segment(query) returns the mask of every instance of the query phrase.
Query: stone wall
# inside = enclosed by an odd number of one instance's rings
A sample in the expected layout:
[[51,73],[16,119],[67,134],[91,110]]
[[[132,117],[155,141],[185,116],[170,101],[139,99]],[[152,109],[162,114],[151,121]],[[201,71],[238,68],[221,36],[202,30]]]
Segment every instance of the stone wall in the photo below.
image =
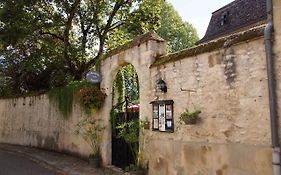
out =
[[88,155],[92,152],[89,146],[81,136],[75,133],[77,123],[86,115],[80,109],[80,107],[75,105],[73,112],[68,119],[64,119],[57,107],[50,102],[47,95],[43,95],[39,96],[13,99],[0,100],[0,142],[12,144],[29,146],[72,153],[83,157]]
[[[278,107],[278,113],[280,118],[281,112],[281,29],[281,17],[280,13],[281,9],[281,2],[278,0],[273,0],[274,5],[273,10],[274,28],[274,53],[275,59],[274,57],[275,63],[275,68],[277,83],[277,89]],[[279,128],[279,137],[281,141],[281,132]],[[281,121],[279,118],[279,125],[281,128]]]
[[[266,65],[264,41],[260,34],[250,38],[240,38],[229,41],[220,41],[214,44],[217,48],[200,46],[201,50],[205,48],[204,53],[193,48],[192,53],[198,53],[184,57],[181,53],[177,53],[181,58],[155,65],[155,60],[160,59],[158,55],[165,55],[165,42],[151,34],[148,38],[142,38],[118,51],[114,52],[101,62],[102,81],[101,86],[107,95],[104,106],[96,115],[100,117],[105,121],[106,129],[101,146],[103,159],[105,165],[111,164],[111,133],[109,119],[109,112],[112,106],[112,85],[119,68],[129,63],[133,65],[138,74],[140,86],[140,119],[152,122],[152,107],[150,102],[156,100],[174,100],[174,113],[175,131],[171,133],[164,133],[150,130],[144,130],[140,140],[141,156],[142,163],[149,165],[149,174],[154,175],[263,175],[272,175],[270,129]],[[74,133],[75,126],[84,115],[77,105],[68,121],[64,120],[57,108],[52,105],[47,96],[43,96],[4,100],[0,100],[0,142],[40,147],[76,153],[86,156],[91,152],[87,143],[79,136]],[[189,125],[179,124],[179,116],[186,108],[190,110],[201,110],[201,121],[195,125]],[[156,90],[156,81],[161,78],[167,83],[168,91],[164,94]]]
[[[151,69],[151,75],[150,86],[154,93],[150,98],[150,102],[156,99],[163,100],[174,100],[174,109],[175,133],[164,133],[145,130],[144,145],[145,151],[144,159],[149,162],[149,170],[150,174],[160,174],[165,175],[177,174],[204,175],[208,174],[225,175],[245,175],[253,174],[257,175],[272,174],[270,138],[270,128],[268,100],[266,63],[263,37],[251,41],[245,42],[229,47],[167,63]],[[201,119],[200,123],[193,125],[178,124],[180,114],[186,109],[203,111],[200,115]],[[158,93],[155,89],[155,81],[161,77],[167,84],[168,92],[164,94]],[[146,114],[149,116],[151,122],[151,114]]]
[[[101,86],[104,90],[107,95],[105,102],[105,107],[101,109],[101,114],[106,122],[110,120],[110,111],[113,104],[112,99],[113,82],[119,69],[123,66],[129,63],[133,65],[138,75],[139,84],[140,102],[141,109],[140,112],[140,119],[144,120],[150,116],[151,108],[149,103],[153,88],[150,83],[151,74],[150,67],[155,60],[158,55],[165,55],[166,42],[160,39],[154,37],[155,33],[148,33],[140,38],[138,38],[132,43],[130,47],[126,47],[126,49],[122,49],[102,61],[101,66],[101,71],[102,79]],[[108,122],[106,133],[104,138],[105,142],[103,145],[104,151],[104,158],[105,164],[111,164],[111,132],[110,125]]]

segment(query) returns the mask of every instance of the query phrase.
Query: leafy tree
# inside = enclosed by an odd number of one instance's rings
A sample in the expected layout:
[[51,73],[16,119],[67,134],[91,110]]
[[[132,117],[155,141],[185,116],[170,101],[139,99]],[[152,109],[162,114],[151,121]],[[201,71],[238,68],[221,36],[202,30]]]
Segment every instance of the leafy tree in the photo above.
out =
[[108,48],[110,50],[114,49],[122,45],[131,40],[138,35],[140,35],[150,30],[154,30],[156,31],[160,26],[161,25],[160,20],[160,16],[162,5],[165,1],[166,0],[144,0],[139,6],[139,8],[134,11],[131,16],[130,20],[124,25],[119,28],[113,30],[113,31],[109,37]]
[[[171,4],[166,1],[162,0],[146,0],[135,13],[132,22],[114,31],[115,35],[111,35],[109,44],[111,49],[122,45],[136,36],[141,34],[145,32],[150,29],[155,29],[161,37],[169,42],[168,47],[169,52],[175,52],[186,48],[194,46],[195,42],[199,40],[196,29],[188,22],[184,22],[178,13]],[[143,21],[151,21],[150,23],[136,22],[141,19]],[[152,27],[151,24],[155,24]]]
[[170,3],[166,2],[164,3],[163,3],[160,15],[160,19],[161,25],[159,29],[158,27],[157,33],[163,38],[168,41],[169,41],[169,50],[173,52],[181,50],[189,47],[194,46],[195,42],[199,40],[196,30],[190,23],[186,22],[184,22],[177,12]]
[[[187,23],[182,23],[182,21],[171,5],[162,0],[51,0],[20,0],[14,1],[0,0],[0,69],[1,82],[0,89],[7,87],[5,94],[11,91],[23,93],[22,92],[36,91],[57,86],[62,86],[71,80],[80,80],[88,69],[96,65],[105,52],[122,44],[131,39],[135,36],[143,33],[151,29],[158,31],[162,37],[170,42],[173,51],[188,47],[194,43],[194,32],[192,27]],[[163,26],[159,28],[161,22]]]
[[138,77],[137,73],[132,64],[128,64],[120,69],[117,74],[115,78],[114,85],[115,90],[118,92],[118,103],[122,103],[125,99],[125,97],[127,97],[129,101],[135,104],[138,104],[139,102],[139,86]]
[[[36,90],[42,88],[47,88],[58,85],[47,82],[47,85],[41,85],[37,88],[33,88],[32,85],[28,85],[32,79],[41,75],[43,79],[50,80],[46,75],[57,74],[58,79],[70,76],[62,76],[60,72],[69,75],[75,80],[81,80],[88,69],[96,65],[98,61],[109,48],[110,37],[118,38],[120,29],[127,25],[127,30],[142,32],[153,29],[158,25],[156,21],[159,19],[157,9],[147,16],[142,16],[149,7],[147,5],[148,0],[68,0],[63,1],[59,0],[36,0],[32,1],[26,0],[9,1],[5,0],[0,0],[0,53],[2,57],[1,63],[4,67],[3,74],[13,81],[14,90],[25,91]],[[162,0],[149,0],[153,2]],[[36,81],[40,83],[45,81]],[[54,81],[57,82],[65,82],[63,81]]]

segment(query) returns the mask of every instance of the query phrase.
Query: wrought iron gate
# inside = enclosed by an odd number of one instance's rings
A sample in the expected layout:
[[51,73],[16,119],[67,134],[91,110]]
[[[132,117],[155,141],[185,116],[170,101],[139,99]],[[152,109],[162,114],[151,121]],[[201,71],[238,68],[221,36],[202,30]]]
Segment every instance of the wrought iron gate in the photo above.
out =
[[[131,164],[134,164],[134,160],[132,151],[131,151],[129,146],[125,141],[123,138],[118,138],[118,129],[115,130],[116,133],[112,134],[112,165],[119,167],[123,169]],[[129,112],[126,106],[126,112],[120,112],[117,116],[115,121],[117,125],[119,124],[133,120],[139,120],[139,111],[133,111]]]

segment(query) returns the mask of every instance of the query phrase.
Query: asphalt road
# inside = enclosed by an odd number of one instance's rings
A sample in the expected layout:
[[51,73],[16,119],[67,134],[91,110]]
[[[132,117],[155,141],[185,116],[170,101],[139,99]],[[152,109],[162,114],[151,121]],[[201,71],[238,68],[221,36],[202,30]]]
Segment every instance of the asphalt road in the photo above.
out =
[[50,170],[31,160],[22,156],[19,156],[13,153],[8,152],[1,150],[0,151],[0,175],[57,175],[57,173],[53,172]]

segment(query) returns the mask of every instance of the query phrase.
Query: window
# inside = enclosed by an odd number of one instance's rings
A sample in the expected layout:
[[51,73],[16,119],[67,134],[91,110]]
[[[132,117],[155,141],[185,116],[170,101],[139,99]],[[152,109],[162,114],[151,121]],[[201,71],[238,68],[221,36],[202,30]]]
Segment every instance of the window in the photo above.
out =
[[224,12],[221,17],[220,22],[221,26],[225,25],[228,21],[229,12]]

